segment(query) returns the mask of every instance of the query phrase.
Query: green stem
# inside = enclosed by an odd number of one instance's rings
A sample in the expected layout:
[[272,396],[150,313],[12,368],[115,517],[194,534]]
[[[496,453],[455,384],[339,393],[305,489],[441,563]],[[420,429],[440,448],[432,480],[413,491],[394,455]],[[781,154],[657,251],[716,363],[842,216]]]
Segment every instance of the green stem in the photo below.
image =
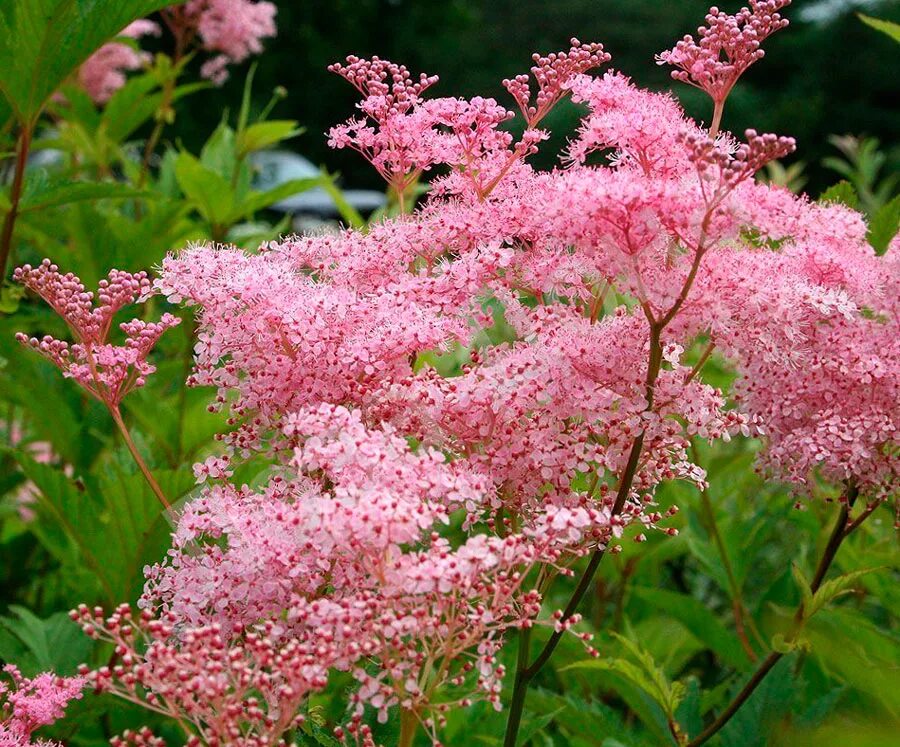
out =
[[18,216],[20,202],[28,156],[32,135],[32,124],[23,127],[18,139],[17,152],[14,175],[10,195],[10,208],[5,217],[0,235],[0,285],[5,280],[7,265],[12,254],[12,242],[15,224]]
[[414,711],[403,709],[401,712],[401,729],[398,742],[398,747],[412,747],[419,724],[417,717]]
[[110,412],[125,442],[127,447],[151,489],[160,502],[167,511],[171,509],[171,504],[167,499],[161,488],[149,469],[131,437],[127,427],[122,417],[118,407],[110,407]]
[[[785,654],[773,650],[763,661],[742,689],[716,719],[695,738],[688,742],[687,747],[699,747],[719,732],[746,702],[766,676]],[[810,588],[813,594],[819,589],[830,567],[843,540],[848,536],[847,525],[850,510],[859,494],[855,485],[849,485],[834,527],[816,569]],[[795,629],[802,624],[804,612],[802,602],[795,613],[794,622]]]

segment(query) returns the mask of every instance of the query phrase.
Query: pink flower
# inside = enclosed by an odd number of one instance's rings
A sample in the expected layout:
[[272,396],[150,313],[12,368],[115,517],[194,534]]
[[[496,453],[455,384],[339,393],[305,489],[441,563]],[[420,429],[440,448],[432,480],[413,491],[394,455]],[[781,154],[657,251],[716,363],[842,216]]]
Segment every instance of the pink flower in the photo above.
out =
[[657,55],[658,64],[668,64],[678,68],[671,73],[674,79],[694,86],[704,91],[718,104],[724,102],[740,76],[752,65],[765,55],[760,45],[768,36],[787,26],[789,22],[779,12],[788,6],[792,0],[750,0],[749,7],[742,8],[737,14],[729,15],[712,6],[706,18],[706,25],[698,28],[699,42],[687,34],[674,48]]
[[[104,45],[82,64],[77,73],[79,83],[97,104],[106,103],[112,95],[126,83],[126,71],[137,70],[150,62],[150,53],[135,49],[126,43],[113,41]],[[137,40],[145,36],[159,36],[161,32],[159,25],[148,20],[138,20],[129,25],[120,33],[121,37]]]
[[81,698],[85,681],[79,677],[63,678],[47,672],[30,679],[22,676],[15,666],[8,664],[2,670],[11,681],[11,687],[0,680],[0,699],[4,700],[0,706],[0,745],[12,747],[25,747],[32,744],[41,747],[53,747],[52,743],[42,740],[32,741],[31,736],[37,728],[54,723],[64,715],[65,708],[70,701]]

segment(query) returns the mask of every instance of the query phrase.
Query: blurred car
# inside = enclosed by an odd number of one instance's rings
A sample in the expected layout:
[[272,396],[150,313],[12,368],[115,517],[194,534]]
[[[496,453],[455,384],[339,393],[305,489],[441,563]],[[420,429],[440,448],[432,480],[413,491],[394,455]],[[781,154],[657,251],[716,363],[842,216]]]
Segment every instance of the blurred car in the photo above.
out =
[[[320,175],[320,171],[311,161],[300,155],[284,149],[255,152],[250,158],[255,170],[253,188],[259,190],[268,190],[294,179],[314,178]],[[316,187],[287,198],[272,205],[271,209],[290,215],[304,214],[324,218],[338,217],[339,213],[332,197],[321,187]],[[386,206],[386,197],[381,191],[348,189],[342,191],[344,199],[360,213],[367,214]]]

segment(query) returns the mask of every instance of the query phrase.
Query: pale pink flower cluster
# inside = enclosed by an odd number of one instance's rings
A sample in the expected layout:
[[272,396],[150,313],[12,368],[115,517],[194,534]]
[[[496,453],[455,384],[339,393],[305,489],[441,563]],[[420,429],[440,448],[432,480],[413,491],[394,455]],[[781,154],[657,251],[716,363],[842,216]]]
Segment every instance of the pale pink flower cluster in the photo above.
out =
[[184,6],[176,6],[163,13],[176,32],[190,38],[196,36],[201,50],[215,55],[202,64],[201,75],[217,84],[222,84],[228,77],[227,65],[242,62],[249,57],[260,53],[263,48],[263,39],[276,36],[275,16],[278,8],[272,2],[252,0],[189,0]]
[[[162,11],[163,20],[175,38],[176,57],[182,56],[194,45],[212,55],[201,67],[201,76],[220,86],[228,77],[228,65],[242,62],[263,50],[263,40],[276,36],[275,16],[278,10],[274,3],[261,0],[189,0],[183,5],[173,6]],[[111,41],[100,48],[81,65],[77,74],[78,83],[97,104],[103,104],[126,83],[126,72],[140,69],[151,62],[151,54],[120,41]],[[150,19],[139,19],[128,26],[118,35],[135,40],[148,36],[161,36],[161,27]]]
[[48,672],[40,674],[33,678],[25,678],[15,666],[8,664],[2,670],[7,679],[0,679],[0,747],[57,747],[58,743],[33,738],[33,733],[41,727],[52,724],[63,716],[67,705],[70,701],[81,698],[85,680],[79,677],[63,678]]
[[672,78],[703,90],[717,103],[723,103],[740,76],[766,54],[760,45],[771,34],[786,27],[789,22],[779,14],[790,4],[791,0],[750,0],[749,5],[732,16],[715,7],[711,7],[705,20],[706,25],[698,28],[699,42],[688,34],[672,48],[658,55],[658,63],[671,65],[679,69],[672,71]]
[[109,338],[115,315],[126,306],[145,299],[153,292],[149,278],[145,272],[133,274],[112,269],[105,280],[101,280],[96,294],[88,291],[78,278],[71,273],[62,274],[48,259],[36,267],[25,265],[14,270],[13,278],[43,298],[66,323],[75,340],[71,343],[46,335],[41,338],[29,337],[21,332],[16,336],[20,342],[42,354],[61,370],[64,376],[73,379],[90,394],[114,411],[129,392],[144,385],[147,376],[156,370],[147,357],[164,332],[180,323],[180,319],[168,313],[163,315],[159,322],[146,322],[137,318],[118,325],[125,336],[124,344],[110,343]]
[[[78,83],[96,103],[103,104],[126,83],[126,72],[140,69],[152,59],[149,53],[135,48],[127,43],[113,41],[104,45],[86,60],[80,67],[77,74]],[[120,32],[119,36],[135,40],[148,36],[160,36],[161,30],[157,23],[143,19],[132,23]]]
[[[365,60],[350,55],[345,64],[333,64],[328,68],[350,82],[364,96],[358,107],[366,117],[356,118],[329,130],[329,144],[336,148],[354,148],[368,160],[402,200],[406,190],[435,165],[445,165],[468,176],[462,184],[483,198],[524,158],[533,153],[547,134],[535,128],[546,113],[568,93],[568,84],[575,76],[610,61],[601,44],[584,44],[572,38],[570,50],[543,57],[535,54],[531,73],[537,84],[537,93],[532,103],[528,74],[504,82],[526,119],[526,130],[514,146],[512,135],[499,127],[514,115],[492,99],[477,97],[470,100],[447,98],[425,100],[421,95],[437,81],[437,76],[421,75],[415,80],[406,68],[377,58]],[[442,192],[455,183],[452,179],[441,184]]]

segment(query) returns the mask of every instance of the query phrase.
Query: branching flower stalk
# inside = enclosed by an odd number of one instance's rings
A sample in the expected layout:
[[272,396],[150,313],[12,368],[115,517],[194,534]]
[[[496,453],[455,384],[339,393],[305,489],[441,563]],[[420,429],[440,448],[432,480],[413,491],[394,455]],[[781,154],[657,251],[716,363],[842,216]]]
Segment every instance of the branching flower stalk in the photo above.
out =
[[148,360],[148,356],[164,331],[180,323],[180,318],[165,313],[159,322],[145,322],[137,318],[118,325],[125,336],[124,345],[115,345],[108,340],[115,315],[125,306],[147,298],[152,292],[149,277],[143,272],[134,274],[111,270],[106,280],[102,280],[96,294],[87,291],[79,279],[71,273],[63,274],[47,259],[36,267],[25,265],[15,270],[13,277],[45,300],[66,323],[75,340],[73,344],[47,336],[38,339],[19,333],[16,338],[23,344],[39,352],[60,369],[65,377],[71,378],[89,394],[107,408],[129,451],[154,494],[166,511],[172,507],[135,444],[121,414],[121,402],[131,391],[144,385],[147,376],[156,369]]
[[[845,493],[841,496],[839,513],[810,583],[810,591],[814,594],[819,590],[829,570],[843,541],[870,515],[871,511],[866,510],[850,525],[849,514],[860,492],[852,480]],[[687,747],[699,747],[704,744],[722,729],[746,702],[776,664],[786,655],[784,651],[772,651],[760,664],[745,685],[719,715],[699,735],[687,742]],[[802,602],[794,615],[793,628],[788,640],[797,634],[804,621],[805,610]]]

